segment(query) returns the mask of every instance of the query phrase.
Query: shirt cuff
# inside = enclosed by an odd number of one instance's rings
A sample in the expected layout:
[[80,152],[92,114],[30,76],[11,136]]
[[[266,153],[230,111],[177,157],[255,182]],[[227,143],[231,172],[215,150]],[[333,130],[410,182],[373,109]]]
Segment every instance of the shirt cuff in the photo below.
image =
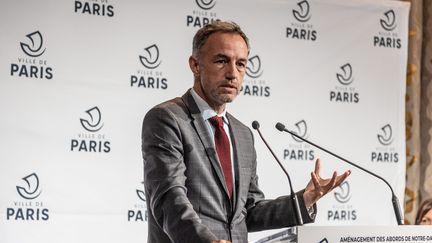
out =
[[316,211],[316,206],[314,203],[314,205],[308,208],[307,207],[307,211],[311,219],[315,219],[317,209]]

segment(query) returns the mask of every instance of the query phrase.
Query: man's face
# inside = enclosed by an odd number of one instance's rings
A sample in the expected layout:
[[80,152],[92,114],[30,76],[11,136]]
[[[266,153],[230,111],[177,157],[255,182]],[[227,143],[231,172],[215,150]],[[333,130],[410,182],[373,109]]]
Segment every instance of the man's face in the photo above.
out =
[[209,36],[207,41],[203,46],[199,54],[198,58],[192,57],[188,60],[195,77],[194,89],[213,109],[224,108],[226,103],[232,102],[239,92],[241,87],[245,72],[248,54],[248,48],[243,38],[239,34],[229,33],[217,32]]

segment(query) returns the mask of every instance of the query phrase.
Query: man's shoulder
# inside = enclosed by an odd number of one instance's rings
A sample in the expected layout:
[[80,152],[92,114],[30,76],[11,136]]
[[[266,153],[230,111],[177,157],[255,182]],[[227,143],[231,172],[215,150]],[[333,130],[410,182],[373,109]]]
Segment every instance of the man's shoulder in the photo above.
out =
[[165,101],[155,106],[150,110],[152,110],[156,109],[157,110],[165,110],[169,111],[182,110],[186,107],[181,97],[175,97],[175,98]]
[[167,119],[170,117],[175,118],[173,117],[181,118],[179,117],[184,117],[185,118],[189,116],[189,112],[187,107],[185,103],[183,101],[181,97],[177,97],[172,99],[171,99],[156,105],[147,112],[145,116],[147,118],[153,117],[157,117],[159,119]]

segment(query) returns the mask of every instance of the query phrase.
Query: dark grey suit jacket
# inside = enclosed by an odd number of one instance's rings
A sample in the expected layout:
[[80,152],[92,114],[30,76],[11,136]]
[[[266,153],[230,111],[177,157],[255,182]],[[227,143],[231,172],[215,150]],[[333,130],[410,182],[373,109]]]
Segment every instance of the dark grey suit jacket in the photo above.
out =
[[[233,200],[229,200],[222,172],[213,143],[213,138],[206,127],[205,123],[189,90],[183,97],[170,100],[154,107],[145,115],[142,131],[142,148],[144,163],[144,181],[148,212],[148,243],[168,243],[172,242],[191,243],[207,243],[219,239],[230,240],[234,243],[247,243],[247,231],[255,231],[292,226],[296,223],[292,204],[288,196],[278,198],[274,200],[264,200],[264,195],[258,187],[258,178],[256,174],[256,153],[254,148],[252,132],[243,124],[227,112],[234,151],[235,193]],[[301,191],[297,193],[299,199],[303,218],[305,223],[313,221],[305,208]]]

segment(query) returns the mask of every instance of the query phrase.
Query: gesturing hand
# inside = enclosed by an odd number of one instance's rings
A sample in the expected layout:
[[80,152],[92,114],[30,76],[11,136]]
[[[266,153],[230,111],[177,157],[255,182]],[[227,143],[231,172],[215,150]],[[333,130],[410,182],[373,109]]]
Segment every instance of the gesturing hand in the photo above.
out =
[[345,171],[343,174],[338,176],[336,171],[333,172],[332,178],[323,179],[320,175],[321,162],[320,159],[316,159],[315,168],[314,172],[311,172],[311,179],[305,189],[303,196],[304,201],[307,208],[309,208],[315,204],[319,199],[339,185],[351,174],[350,170]]

